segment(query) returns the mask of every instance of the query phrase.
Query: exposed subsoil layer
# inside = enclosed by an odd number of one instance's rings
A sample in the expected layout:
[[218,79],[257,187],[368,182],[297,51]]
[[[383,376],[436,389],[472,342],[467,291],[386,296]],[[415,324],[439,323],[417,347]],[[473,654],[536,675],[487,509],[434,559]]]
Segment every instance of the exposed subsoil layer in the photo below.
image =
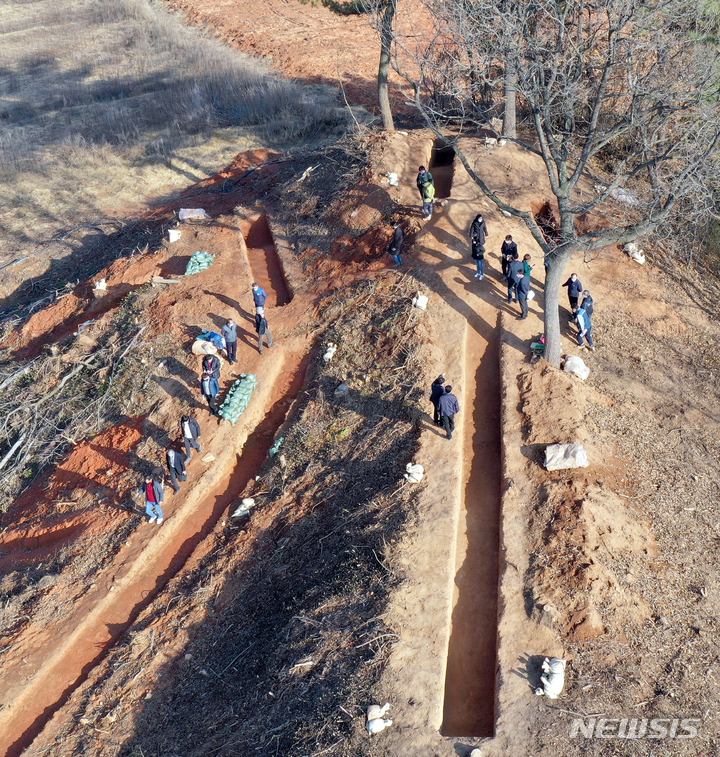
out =
[[[161,529],[148,525],[140,526],[61,625],[48,627],[39,635],[31,626],[4,656],[2,670],[5,692],[0,731],[0,753],[19,755],[78,684],[138,614],[157,595],[207,535],[222,514],[257,471],[302,384],[308,363],[303,340],[293,342],[271,351],[264,360],[255,402],[246,413],[250,420],[234,429],[227,427],[204,438],[204,453],[214,452],[217,460],[196,482],[198,461],[190,465],[192,487],[165,501],[166,520]],[[138,480],[132,476],[132,457],[147,425],[138,417],[76,447],[64,463],[23,495],[12,512],[14,530],[4,533],[0,546],[6,570],[24,563],[37,564],[66,543],[104,535],[113,521],[118,523],[137,518],[118,507]],[[252,276],[263,280],[272,301],[283,303],[289,299],[274,245],[266,245],[266,253],[250,273],[242,237],[225,223],[219,232],[209,229],[220,252],[213,268],[159,291],[150,318],[160,327],[185,338],[185,327],[214,300],[222,307],[245,313],[237,301],[220,292],[248,291]],[[179,244],[173,260],[168,252],[114,265],[113,276],[120,267],[127,278],[138,277],[138,282],[159,271],[169,276],[180,273],[186,259]],[[187,403],[188,390],[175,379],[155,377],[173,402]],[[258,360],[255,345],[245,337],[237,355],[248,371]],[[73,492],[95,492],[101,502],[77,512]],[[184,232],[191,250],[203,236],[203,228]],[[199,296],[193,312],[187,307],[189,290]]]

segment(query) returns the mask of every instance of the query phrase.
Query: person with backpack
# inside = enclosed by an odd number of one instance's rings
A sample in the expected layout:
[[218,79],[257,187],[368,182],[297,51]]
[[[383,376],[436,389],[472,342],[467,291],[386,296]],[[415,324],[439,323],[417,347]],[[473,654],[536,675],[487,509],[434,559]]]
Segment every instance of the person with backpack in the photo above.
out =
[[186,454],[185,463],[191,462],[191,449],[195,448],[198,452],[202,452],[202,448],[197,440],[201,435],[201,430],[197,420],[193,417],[184,414],[181,418],[181,426]]
[[252,284],[252,291],[253,295],[254,303],[256,310],[260,308],[264,308],[267,298],[267,294],[261,286],[254,281]]
[[226,344],[226,349],[228,360],[231,365],[237,362],[236,358],[237,350],[237,324],[232,319],[228,319],[222,327],[221,332]]
[[435,194],[435,188],[433,183],[427,183],[423,185],[422,190],[424,221],[428,221],[431,219],[433,210],[433,201]]
[[418,172],[416,183],[418,189],[420,193],[421,198],[424,199],[423,189],[424,185],[429,183],[434,186],[434,179],[431,173],[427,170],[425,166],[420,166]]
[[471,225],[470,233],[471,243],[471,257],[476,261],[477,273],[473,276],[482,280],[484,277],[484,267],[485,241],[488,234],[487,227],[482,214],[478,213]]
[[396,264],[401,265],[402,263],[402,256],[404,244],[405,234],[404,228],[399,221],[394,221],[392,225],[394,229],[394,233],[388,248],[388,253],[393,259]]
[[517,291],[518,284],[524,275],[524,263],[518,259],[518,253],[516,252],[508,266],[507,272],[508,292],[508,302],[518,302]]
[[509,264],[512,260],[514,255],[518,253],[517,245],[513,240],[511,235],[507,235],[501,247],[501,268],[503,277],[507,277],[507,269]]
[[258,335],[258,346],[260,354],[264,354],[263,345],[266,336],[267,336],[268,348],[272,348],[274,346],[272,333],[271,332],[267,321],[265,317],[263,308],[259,308],[255,316],[256,331]]
[[444,382],[445,374],[441,373],[432,383],[431,388],[430,400],[434,408],[434,415],[433,420],[436,426],[442,426],[439,405],[439,398],[445,393]]
[[219,414],[217,401],[216,399],[219,393],[219,386],[217,378],[206,372],[201,375],[200,387],[202,395],[205,399],[212,414],[218,416]]
[[185,463],[180,452],[173,447],[168,447],[166,454],[167,466],[174,492],[176,494],[181,490],[177,480],[186,482],[187,478]]
[[141,491],[144,495],[146,500],[146,513],[148,517],[148,522],[162,524],[164,519],[161,505],[164,500],[164,491],[162,483],[162,470],[155,468],[152,475],[146,476],[144,482],[141,486]]

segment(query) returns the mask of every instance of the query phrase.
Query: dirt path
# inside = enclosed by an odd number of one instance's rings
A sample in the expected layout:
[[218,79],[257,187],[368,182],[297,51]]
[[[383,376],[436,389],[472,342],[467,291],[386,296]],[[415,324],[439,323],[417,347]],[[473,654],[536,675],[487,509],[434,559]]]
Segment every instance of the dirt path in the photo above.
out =
[[[0,675],[3,705],[0,715],[0,754],[11,756],[21,754],[56,711],[134,619],[157,596],[213,528],[250,479],[257,473],[291,404],[302,387],[308,363],[306,342],[302,338],[281,344],[261,359],[252,342],[239,344],[238,357],[244,370],[256,372],[261,379],[250,406],[236,427],[225,424],[203,435],[203,454],[210,452],[217,458],[208,466],[195,457],[188,467],[190,479],[178,495],[166,497],[165,509],[166,520],[161,528],[143,523],[123,546],[110,567],[98,575],[91,590],[60,625],[43,628],[32,625],[4,657]],[[234,263],[232,258],[225,263],[239,274],[237,287],[249,291],[249,279],[254,276],[266,286],[278,326],[285,314],[273,306],[285,304],[290,299],[265,218],[262,257],[249,257],[250,269]],[[224,382],[237,376],[239,371],[225,367]],[[227,305],[225,295],[218,295],[219,304]]]

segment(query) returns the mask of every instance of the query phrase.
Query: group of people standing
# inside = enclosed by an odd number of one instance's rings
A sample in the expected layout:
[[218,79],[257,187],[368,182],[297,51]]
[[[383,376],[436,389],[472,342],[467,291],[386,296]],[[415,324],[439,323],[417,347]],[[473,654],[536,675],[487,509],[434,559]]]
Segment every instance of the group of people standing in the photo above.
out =
[[[182,415],[180,423],[180,432],[184,441],[185,454],[184,458],[178,444],[171,444],[166,451],[166,458],[168,470],[175,495],[179,492],[180,488],[178,481],[187,481],[186,464],[190,462],[192,456],[191,449],[201,452],[202,448],[198,440],[201,435],[200,426],[196,419],[188,415]],[[146,512],[149,523],[163,524],[164,518],[162,506],[164,500],[163,471],[159,468],[155,468],[150,475],[146,476],[141,487],[141,492],[145,496]]]
[[593,330],[592,319],[594,308],[594,301],[589,291],[583,287],[575,272],[568,279],[562,286],[568,288],[568,295],[571,314],[571,320],[575,321],[578,328],[577,340],[579,348],[585,348],[584,340],[587,339],[587,347],[592,351],[596,351],[592,335]]
[[[187,481],[186,465],[190,462],[193,448],[201,453],[202,449],[198,440],[201,435],[200,425],[194,417],[183,414],[180,424],[185,451],[184,457],[178,444],[171,444],[166,451],[166,459],[169,476],[175,495],[180,491],[179,482]],[[219,416],[218,394],[221,371],[221,360],[217,354],[205,354],[202,360],[202,370],[200,380],[200,391],[207,404],[212,415]],[[161,524],[164,519],[162,508],[164,498],[163,471],[159,468],[155,468],[150,475],[146,476],[140,490],[145,497],[148,522]],[[273,338],[265,314],[267,294],[259,284],[253,282],[252,289],[255,311],[255,328],[258,335],[258,347],[260,354],[264,354],[264,342],[271,349],[274,345]],[[231,365],[237,363],[237,353],[238,327],[233,319],[227,319],[221,330],[228,361]]]

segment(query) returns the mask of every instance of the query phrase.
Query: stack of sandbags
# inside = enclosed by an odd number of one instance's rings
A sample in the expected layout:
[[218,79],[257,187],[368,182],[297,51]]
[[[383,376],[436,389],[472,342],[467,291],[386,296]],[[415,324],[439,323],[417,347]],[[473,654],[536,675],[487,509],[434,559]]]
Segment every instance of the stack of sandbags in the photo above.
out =
[[189,275],[197,273],[206,269],[213,265],[215,256],[205,251],[198,251],[193,254],[188,262],[185,273],[185,275]]
[[249,404],[252,394],[258,383],[255,375],[251,374],[241,374],[240,378],[235,381],[228,394],[219,411],[219,415],[234,425],[245,410]]

